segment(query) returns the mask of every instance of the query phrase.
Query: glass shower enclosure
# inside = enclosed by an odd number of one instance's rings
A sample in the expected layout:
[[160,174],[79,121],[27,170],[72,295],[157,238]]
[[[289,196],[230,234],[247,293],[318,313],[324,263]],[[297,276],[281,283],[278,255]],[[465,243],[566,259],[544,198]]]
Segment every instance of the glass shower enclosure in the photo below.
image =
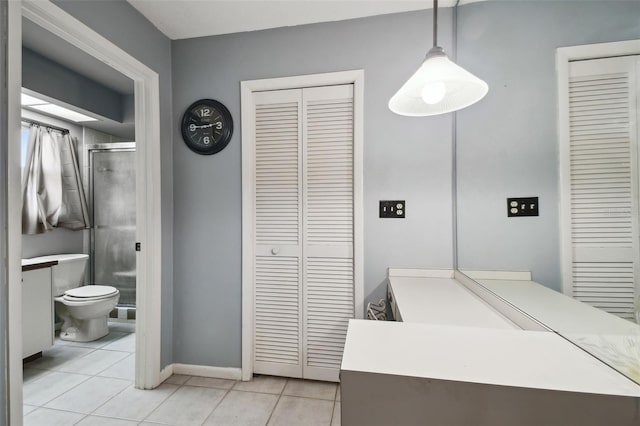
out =
[[136,301],[136,256],[135,249],[136,227],[136,195],[135,180],[136,176],[135,159],[135,143],[109,143],[92,146],[88,148],[90,189],[89,200],[92,227],[90,233],[90,267],[91,283],[102,285],[109,285],[117,288],[120,292],[119,307],[134,308]]

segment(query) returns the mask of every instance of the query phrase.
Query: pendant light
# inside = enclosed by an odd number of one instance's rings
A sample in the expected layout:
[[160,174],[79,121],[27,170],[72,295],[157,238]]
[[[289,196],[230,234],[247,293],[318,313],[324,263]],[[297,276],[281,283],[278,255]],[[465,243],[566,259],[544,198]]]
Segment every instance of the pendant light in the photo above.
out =
[[424,61],[420,67],[390,100],[388,105],[391,111],[400,115],[409,116],[428,116],[442,114],[462,109],[473,104],[483,98],[488,91],[488,86],[485,82],[451,61],[447,56],[442,48],[437,45],[437,14],[438,0],[434,0],[433,15],[433,34],[434,46],[428,52]]

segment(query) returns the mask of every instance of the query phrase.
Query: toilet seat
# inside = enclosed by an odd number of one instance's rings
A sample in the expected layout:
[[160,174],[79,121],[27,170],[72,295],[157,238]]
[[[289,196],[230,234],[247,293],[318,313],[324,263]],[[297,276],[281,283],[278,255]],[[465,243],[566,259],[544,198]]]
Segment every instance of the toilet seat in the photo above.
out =
[[65,303],[84,303],[102,300],[112,298],[120,293],[115,287],[99,285],[87,285],[84,286],[68,290],[63,294],[62,298]]

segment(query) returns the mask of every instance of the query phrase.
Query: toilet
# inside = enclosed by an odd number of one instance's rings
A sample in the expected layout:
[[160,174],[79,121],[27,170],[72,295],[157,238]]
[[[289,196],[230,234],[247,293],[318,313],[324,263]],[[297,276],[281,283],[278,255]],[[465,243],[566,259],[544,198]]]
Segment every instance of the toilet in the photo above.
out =
[[89,257],[85,254],[62,254],[40,257],[44,261],[57,261],[57,265],[52,266],[52,287],[56,313],[63,321],[59,337],[63,340],[78,342],[87,342],[99,339],[108,334],[108,315],[117,305],[120,295],[119,290],[112,286],[96,285],[84,285],[86,269]]

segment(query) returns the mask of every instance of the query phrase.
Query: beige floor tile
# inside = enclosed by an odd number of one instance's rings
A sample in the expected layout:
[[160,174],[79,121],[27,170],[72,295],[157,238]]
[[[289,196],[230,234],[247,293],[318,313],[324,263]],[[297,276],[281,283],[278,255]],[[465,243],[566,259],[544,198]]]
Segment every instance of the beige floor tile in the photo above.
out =
[[289,379],[283,391],[283,395],[332,400],[335,400],[337,386],[335,383],[294,379]]
[[125,358],[117,362],[105,370],[98,374],[98,376],[106,377],[110,377],[124,379],[134,381],[135,379],[135,354],[130,354]]
[[46,370],[35,368],[23,368],[23,385],[30,382],[41,378],[46,375],[51,373],[51,370]]
[[35,406],[32,406],[27,404],[23,404],[23,416],[25,416],[40,407]]
[[30,362],[25,365],[26,368],[51,369],[56,369],[68,362],[70,362],[77,358],[81,357],[93,352],[94,349],[65,346],[55,346],[49,350],[43,351],[42,357]]
[[126,322],[109,320],[108,325],[110,331],[119,331],[129,333],[135,333],[135,321],[128,321]]
[[119,361],[120,361],[130,355],[126,352],[120,352],[98,349],[84,356],[65,363],[55,369],[58,371],[80,374],[95,375],[105,370]]
[[332,421],[331,422],[331,426],[341,426],[341,403],[336,401],[333,413]]
[[68,412],[44,408],[38,408],[24,417],[24,426],[66,426],[73,425],[83,418],[84,414]]
[[202,387],[184,386],[176,391],[144,420],[151,422],[158,422],[181,426],[196,425],[201,425],[226,394],[226,390]]
[[132,333],[113,342],[101,348],[105,350],[122,351],[131,353],[135,353],[135,344],[136,334]]
[[47,408],[59,409],[89,414],[133,383],[125,380],[100,377],[92,377],[64,394],[46,404]]
[[53,399],[59,396],[85,381],[91,378],[90,376],[53,371],[52,372],[36,380],[23,384],[23,399],[24,403],[36,406],[40,406],[44,405]]
[[185,382],[185,385],[192,386],[208,387],[213,388],[227,389],[231,389],[236,382],[232,380],[194,376]]
[[97,340],[89,342],[75,342],[65,341],[61,339],[56,339],[56,345],[61,344],[66,344],[70,346],[77,347],[81,347],[92,348],[96,349],[101,348],[111,343],[129,335],[129,333],[120,332],[116,331],[110,331],[107,335]]
[[275,394],[280,394],[285,386],[287,379],[281,377],[267,376],[262,376],[258,375],[253,377],[252,381],[238,382],[234,385],[233,390],[257,392]]
[[103,417],[93,416],[87,416],[74,426],[134,426],[138,425],[138,422],[134,421],[119,419]]
[[93,414],[104,416],[141,421],[146,417],[173,393],[178,389],[178,385],[167,384],[163,384],[152,390],[145,390],[135,389],[132,385],[117,395],[93,412]]
[[278,400],[279,396],[270,394],[249,392],[230,391],[209,417],[204,425],[246,426],[264,426],[267,422]]
[[336,401],[341,401],[341,386],[339,385],[338,384],[336,396]]
[[172,384],[182,385],[183,384],[191,378],[192,377],[188,375],[184,375],[174,374],[165,380],[163,383]]
[[331,401],[307,398],[301,398],[289,396],[282,396],[279,401],[268,423],[269,426],[289,426],[293,425],[316,426],[330,426],[331,420],[335,402]]

